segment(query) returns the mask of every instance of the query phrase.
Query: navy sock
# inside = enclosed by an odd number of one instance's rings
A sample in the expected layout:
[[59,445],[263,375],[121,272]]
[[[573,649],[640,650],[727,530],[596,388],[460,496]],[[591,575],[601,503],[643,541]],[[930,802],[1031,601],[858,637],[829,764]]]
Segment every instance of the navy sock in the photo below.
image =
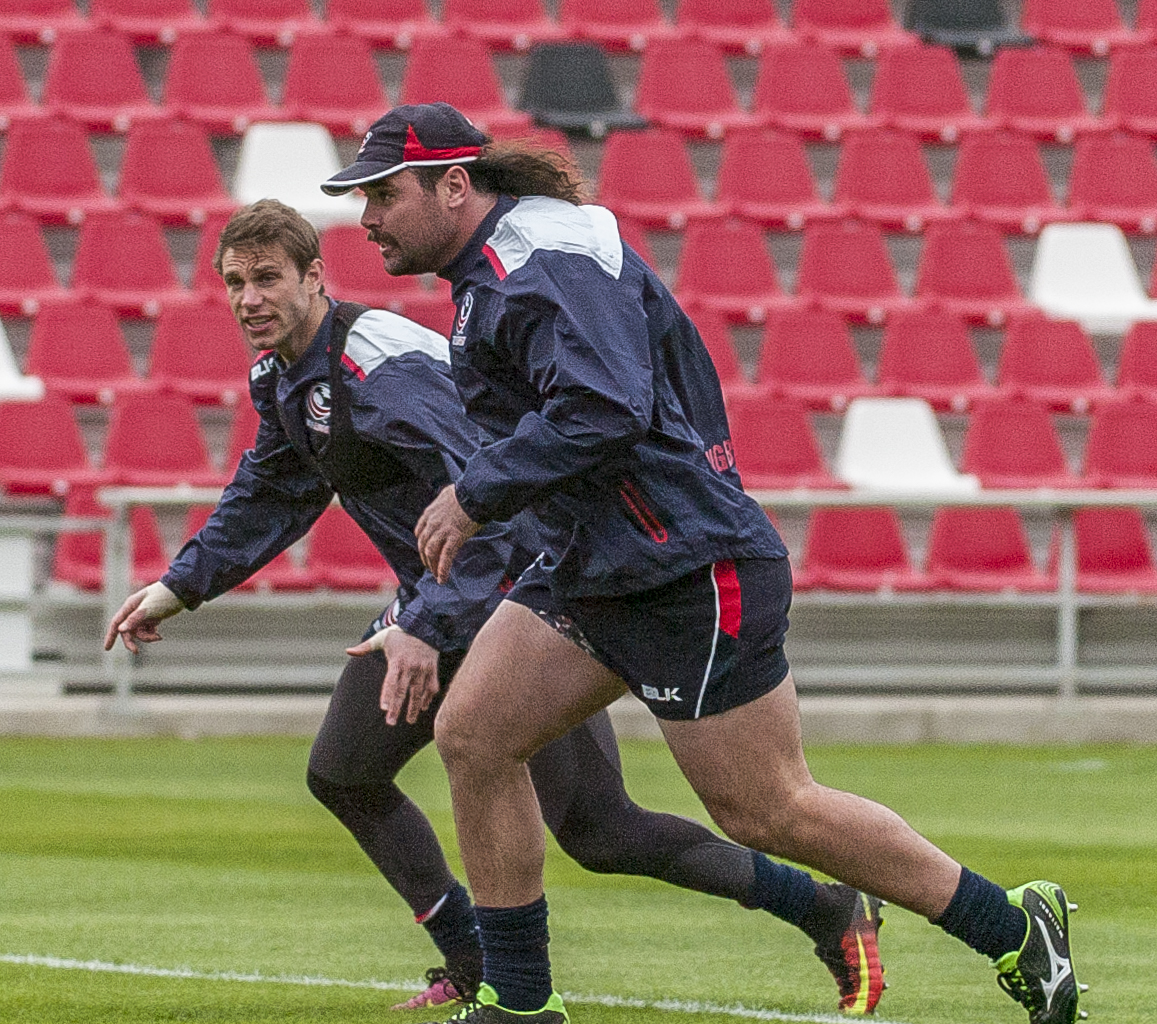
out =
[[476,907],[483,953],[483,977],[498,993],[500,1006],[518,1011],[537,1011],[544,1007],[552,992],[552,979],[548,948],[547,902],[544,896],[529,905],[511,908]]
[[997,885],[964,867],[956,891],[944,913],[934,923],[975,950],[995,961],[1005,954],[1020,948],[1026,937],[1026,917],[1024,911],[1009,903],[1005,891]]
[[800,928],[816,902],[818,887],[814,879],[806,872],[782,863],[771,861],[766,855],[752,851],[754,878],[750,900],[743,903],[750,909],[762,909]]
[[420,915],[415,919],[425,927],[432,940],[443,955],[452,981],[473,991],[481,979],[481,950],[477,923],[472,903],[465,887],[457,882],[426,914]]

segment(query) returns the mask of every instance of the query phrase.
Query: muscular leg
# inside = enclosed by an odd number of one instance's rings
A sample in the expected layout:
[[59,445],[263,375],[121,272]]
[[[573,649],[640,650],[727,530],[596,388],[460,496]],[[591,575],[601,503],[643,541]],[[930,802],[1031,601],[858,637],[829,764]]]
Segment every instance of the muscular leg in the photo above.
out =
[[[462,990],[473,989],[479,978],[481,957],[469,896],[449,869],[435,832],[422,811],[393,782],[403,766],[433,739],[433,729],[440,698],[411,725],[403,719],[394,727],[387,726],[378,702],[386,661],[377,653],[348,661],[311,752],[306,780],[312,793],[343,823],[392,887],[403,897],[444,955],[451,974]],[[449,660],[442,672],[443,693],[458,659]]]
[[790,675],[774,691],[749,704],[693,722],[659,722],[675,759],[718,825],[736,841],[805,864],[932,919],[938,918],[950,903],[960,877],[961,866],[913,830],[893,811],[869,800],[820,785],[810,775],[803,754],[795,689]]
[[855,894],[843,887],[820,887],[803,871],[769,862],[764,855],[731,843],[690,818],[642,809],[626,794],[617,742],[608,714],[603,710],[532,756],[529,769],[545,822],[565,852],[585,868],[594,872],[649,876],[677,886],[736,901],[745,908],[766,910],[800,927],[816,942],[842,934]]
[[541,813],[526,762],[536,751],[627,692],[623,681],[522,606],[508,601],[501,604],[477,636],[438,715],[435,728],[437,745],[448,771],[460,849],[477,905],[496,908],[525,906],[541,898],[544,845]]

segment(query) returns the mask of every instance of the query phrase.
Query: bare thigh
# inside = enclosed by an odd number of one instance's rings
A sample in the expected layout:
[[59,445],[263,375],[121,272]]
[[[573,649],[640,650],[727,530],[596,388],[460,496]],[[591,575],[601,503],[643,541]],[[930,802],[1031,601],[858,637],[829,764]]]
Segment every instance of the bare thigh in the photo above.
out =
[[628,692],[621,678],[564,637],[524,606],[508,601],[501,604],[476,637],[450,688],[439,713],[437,728],[441,750],[454,737],[469,740],[470,745],[493,756],[525,761],[543,746]]

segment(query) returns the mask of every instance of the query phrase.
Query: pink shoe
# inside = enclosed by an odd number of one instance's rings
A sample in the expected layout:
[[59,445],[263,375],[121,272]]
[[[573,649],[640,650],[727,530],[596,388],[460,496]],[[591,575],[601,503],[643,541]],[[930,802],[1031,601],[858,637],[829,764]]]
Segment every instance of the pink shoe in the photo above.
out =
[[435,967],[426,971],[427,988],[409,999],[393,1006],[392,1010],[407,1010],[424,1009],[461,1001],[461,997],[448,975],[444,967]]

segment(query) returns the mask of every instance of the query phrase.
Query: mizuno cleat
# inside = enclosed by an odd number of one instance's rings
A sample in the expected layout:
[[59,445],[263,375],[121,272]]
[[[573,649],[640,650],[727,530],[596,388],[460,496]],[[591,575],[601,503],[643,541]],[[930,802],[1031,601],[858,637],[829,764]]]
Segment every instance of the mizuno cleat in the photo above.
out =
[[857,893],[850,918],[842,934],[829,945],[816,945],[815,953],[833,975],[840,993],[839,1009],[846,1014],[864,1015],[873,1013],[886,985],[883,980],[884,971],[880,961],[877,936],[882,920],[878,914],[883,901],[863,893]]
[[499,1006],[497,991],[484,982],[479,987],[476,996],[445,1023],[464,1024],[569,1024],[569,1016],[560,996],[553,992],[543,1008],[536,1011],[515,1011]]
[[1034,881],[1007,892],[1009,902],[1023,910],[1027,918],[1026,937],[1020,949],[1006,954],[996,961],[999,986],[1029,1012],[1030,1024],[1072,1024],[1088,1015],[1078,1009],[1079,994],[1088,987],[1078,985],[1072,965],[1069,942],[1069,912],[1076,910],[1076,904],[1069,904],[1061,887],[1048,881]]
[[406,1001],[393,1005],[392,1010],[415,1010],[459,1002],[463,999],[449,976],[445,967],[435,967],[426,971],[427,988]]

